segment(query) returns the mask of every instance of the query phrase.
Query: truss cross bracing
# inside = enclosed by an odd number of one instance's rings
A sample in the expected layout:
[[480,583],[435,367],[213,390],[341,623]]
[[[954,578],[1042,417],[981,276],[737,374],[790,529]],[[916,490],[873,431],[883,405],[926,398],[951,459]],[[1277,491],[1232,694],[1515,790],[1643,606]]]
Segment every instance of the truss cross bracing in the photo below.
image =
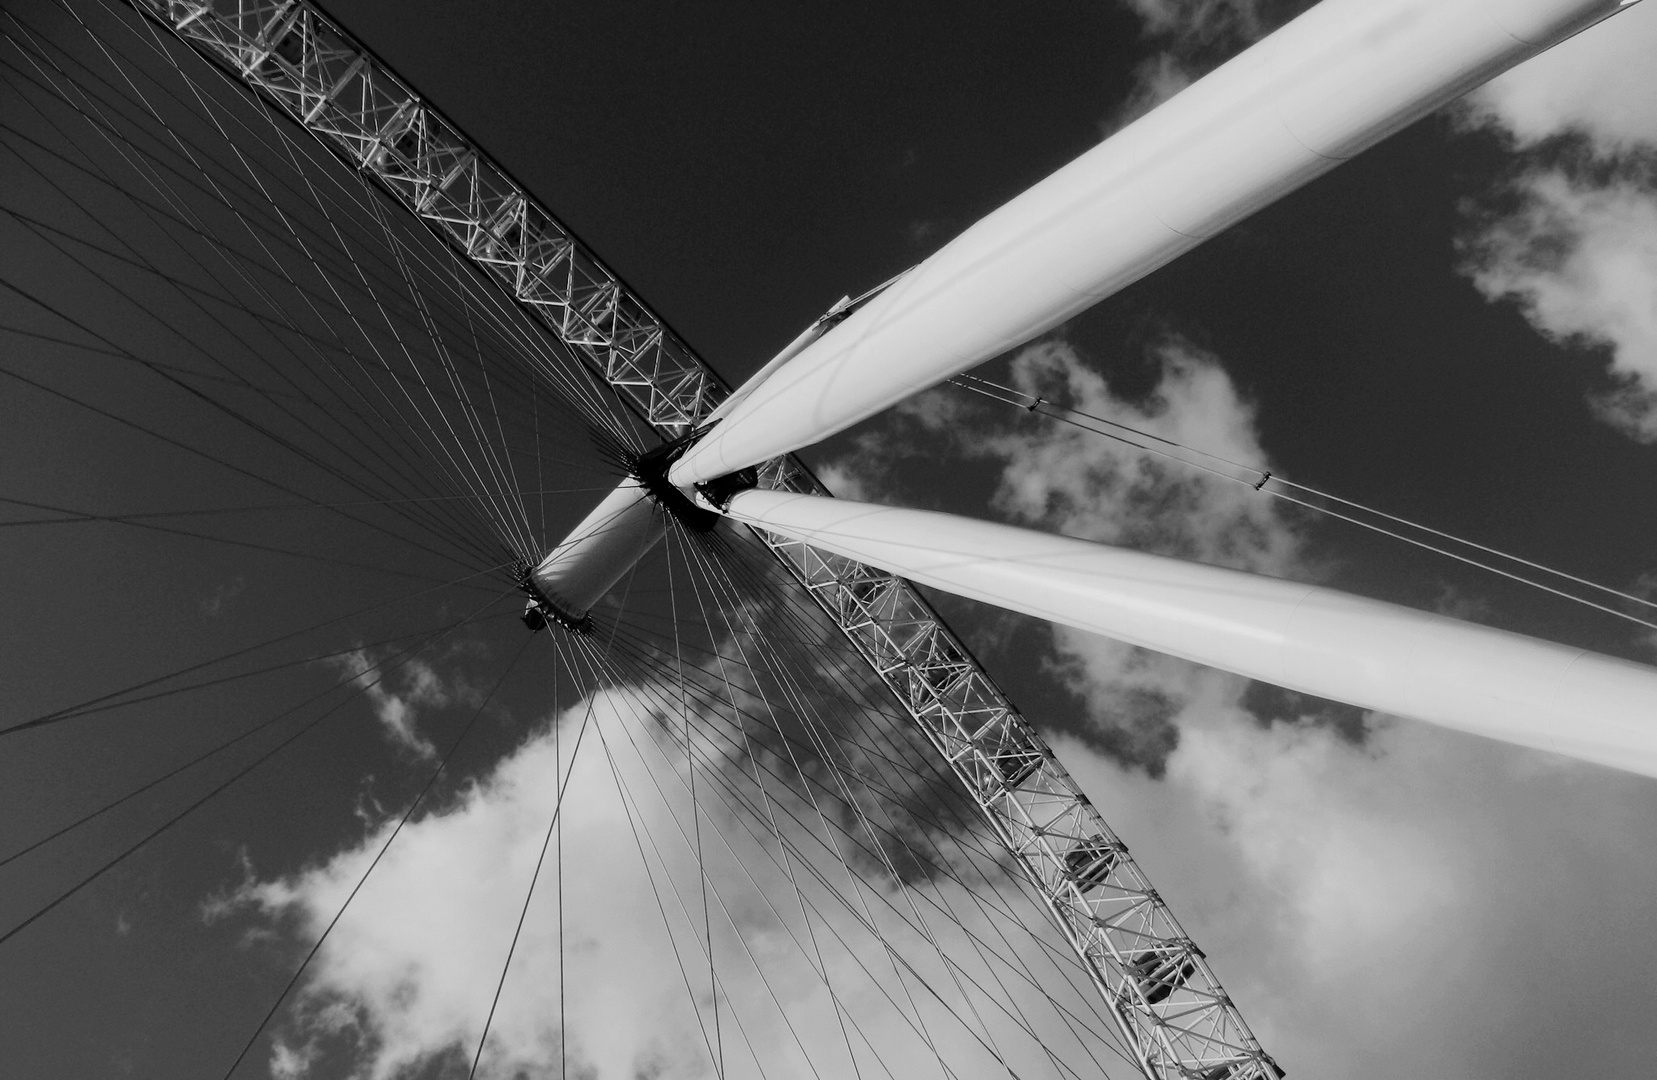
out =
[[[759,536],[880,675],[954,772],[1078,954],[1146,1074],[1159,1080],[1269,1080],[1282,1074],[1256,1041],[1204,958],[1129,854],[1029,723],[1017,712],[918,592],[900,578],[792,540],[763,533]],[[537,321],[666,439],[687,435],[728,393],[725,383],[545,207],[349,34],[303,0],[131,0],[140,11],[158,21],[370,178],[536,316]],[[827,495],[797,459],[773,460],[760,470],[761,487]]]

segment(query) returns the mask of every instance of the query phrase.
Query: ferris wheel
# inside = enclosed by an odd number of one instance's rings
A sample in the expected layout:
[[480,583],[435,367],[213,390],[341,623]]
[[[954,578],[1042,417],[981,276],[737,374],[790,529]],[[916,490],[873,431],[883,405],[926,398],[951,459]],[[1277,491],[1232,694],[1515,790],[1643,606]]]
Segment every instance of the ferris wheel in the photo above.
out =
[[[7,330],[37,350],[8,374],[50,431],[91,438],[83,453],[42,436],[66,464],[13,503],[43,527],[116,523],[176,548],[134,573],[126,540],[87,554],[42,544],[30,558],[74,560],[105,671],[31,695],[0,736],[32,741],[87,794],[69,811],[21,818],[5,866],[40,867],[59,842],[97,837],[20,899],[0,948],[22,948],[65,910],[250,787],[325,830],[307,790],[351,789],[364,802],[361,845],[320,865],[252,806],[198,843],[244,834],[288,875],[223,891],[208,911],[220,928],[238,912],[296,921],[306,948],[274,955],[291,974],[200,1005],[229,1036],[201,1040],[200,1059],[238,1070],[330,1076],[364,1053],[378,1075],[500,1075],[609,1066],[597,1017],[670,1009],[690,1043],[660,1046],[716,1076],[1087,1076],[1267,1080],[1283,1072],[1174,910],[1048,746],[916,586],[964,596],[1295,690],[1657,776],[1657,672],[1646,666],[1317,587],[938,513],[836,499],[793,454],[1039,335],[1497,73],[1630,5],[1612,0],[1326,0],[876,288],[834,304],[741,387],[731,388],[534,194],[335,20],[307,0],[139,1],[8,11],[15,251],[6,265]],[[227,561],[211,591],[187,599],[200,624],[153,623],[201,546],[316,571],[260,582]],[[409,994],[414,963],[442,968],[423,1005],[452,1026],[427,1035],[397,1029],[365,1002]],[[431,872],[476,879],[462,909],[417,910]],[[531,839],[511,850],[462,834],[468,807]],[[653,967],[649,996],[606,1000],[626,963]],[[388,966],[347,972],[330,948],[348,937]],[[93,512],[107,492],[138,492],[154,512]],[[365,790],[363,763],[389,746],[397,777]],[[388,946],[398,931],[454,942],[428,956]],[[975,388],[1035,412],[1051,403],[978,379]],[[436,872],[418,856],[446,834],[457,861]],[[1283,483],[1229,464],[1257,492]],[[493,996],[469,999],[479,969]],[[299,901],[302,882],[332,906]]]

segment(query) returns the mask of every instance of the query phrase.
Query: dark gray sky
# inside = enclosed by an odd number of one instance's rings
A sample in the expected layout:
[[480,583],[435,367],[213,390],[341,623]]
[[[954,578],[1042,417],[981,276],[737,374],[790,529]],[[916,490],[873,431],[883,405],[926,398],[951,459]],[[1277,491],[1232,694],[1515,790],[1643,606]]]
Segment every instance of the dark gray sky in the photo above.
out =
[[[1035,380],[1094,410],[1169,431],[1343,496],[1621,589],[1649,588],[1657,514],[1650,390],[1657,385],[1657,94],[1625,58],[1657,43],[1657,12],[1639,9],[1575,42],[1575,55],[1410,129],[1061,328],[1037,351],[986,366],[993,378]],[[1355,716],[945,600],[943,607],[1131,844],[1279,1061],[1297,1077],[1645,1076],[1657,1053],[1653,1030],[1657,790],[1650,781],[1394,720]],[[1153,87],[1214,62],[1286,12],[1266,3],[724,5],[339,2],[329,9],[542,198],[719,370],[736,383],[837,299],[881,282],[1096,141]],[[0,948],[0,1060],[18,1077],[219,1075],[292,969],[298,913],[322,907],[320,878],[299,876],[287,919],[252,910],[205,922],[204,899],[358,851],[366,828],[420,787],[421,761],[364,721],[319,751],[282,757]],[[877,499],[936,506],[1284,573],[1647,661],[1654,641],[1637,627],[1355,529],[1262,505],[944,391],[915,410],[869,423],[804,456],[835,483]],[[263,638],[416,591],[421,581],[110,525],[0,530],[7,613],[0,649],[0,698],[9,724]],[[0,741],[0,858],[236,729],[330,684],[316,665],[274,679],[79,720]],[[249,504],[282,496],[10,379],[0,395],[0,495],[102,514]],[[120,307],[18,220],[63,213],[24,135],[48,139],[24,100],[29,71],[7,22],[4,280],[65,303],[134,350],[199,365],[228,338],[197,336],[198,356]],[[139,421],[217,447],[252,470],[342,502],[349,486],[245,438],[146,374],[9,336],[0,364]],[[203,775],[0,870],[0,919],[9,926],[213,784]],[[372,529],[279,514],[240,522],[228,535],[441,580],[465,571]],[[483,778],[547,709],[548,662],[515,675],[455,772]],[[433,660],[450,687],[487,687],[520,638],[504,614]],[[350,620],[350,647],[443,621],[491,599],[479,590]],[[444,747],[469,716],[462,692],[438,703],[401,687],[423,735]],[[63,14],[40,2],[17,14],[86,54]],[[553,537],[598,497],[574,489],[549,501]],[[143,237],[130,209],[86,183],[79,195]],[[43,332],[53,320],[9,294],[5,323]],[[333,991],[390,1009],[335,968]],[[667,1057],[662,1075],[705,1075],[705,1060]],[[602,486],[605,477],[569,470],[545,487]],[[264,1043],[239,1076],[270,1069]],[[438,1060],[409,1075],[450,1075]]]

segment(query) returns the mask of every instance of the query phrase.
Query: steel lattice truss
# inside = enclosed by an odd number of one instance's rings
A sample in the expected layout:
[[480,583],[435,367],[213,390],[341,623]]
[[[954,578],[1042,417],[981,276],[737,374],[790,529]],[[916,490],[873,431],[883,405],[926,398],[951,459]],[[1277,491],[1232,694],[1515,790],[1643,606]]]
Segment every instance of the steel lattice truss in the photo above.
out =
[[[1273,1080],[1282,1074],[1254,1038],[1202,956],[1121,843],[1036,733],[912,586],[891,574],[763,532],[760,537],[881,676],[967,790],[1078,953],[1146,1074],[1159,1080]],[[722,380],[534,197],[353,38],[304,0],[130,0],[141,12],[159,22],[317,137],[489,275],[667,439],[687,435],[728,392]],[[769,463],[760,473],[761,487],[826,495],[830,493],[791,456]]]

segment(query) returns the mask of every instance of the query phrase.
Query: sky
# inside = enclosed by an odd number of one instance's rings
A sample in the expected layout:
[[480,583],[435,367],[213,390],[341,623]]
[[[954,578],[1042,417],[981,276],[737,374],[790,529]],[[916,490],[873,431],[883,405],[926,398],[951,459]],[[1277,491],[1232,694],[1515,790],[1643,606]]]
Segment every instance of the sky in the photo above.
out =
[[[1489,84],[982,372],[987,376],[1622,590],[1652,589],[1657,465],[1657,91],[1657,6],[1643,4]],[[1657,965],[1657,787],[1648,779],[1316,700],[939,596],[942,612],[1055,749],[1173,906],[1266,1046],[1293,1077],[1645,1076],[1657,1051],[1649,1020]],[[837,299],[875,285],[1292,14],[1295,5],[1205,0],[1043,5],[721,5],[716,12],[638,5],[433,4],[330,4],[331,10],[537,193],[721,372],[737,382]],[[622,696],[551,689],[552,660],[484,702],[518,635],[477,631],[364,692],[365,722],[323,754],[278,763],[209,820],[190,822],[0,949],[0,1058],[28,1077],[221,1073],[448,742],[478,709],[488,729],[455,765],[441,802],[398,836],[297,999],[238,1075],[464,1076],[455,1048],[473,1040],[547,815],[549,744],[598,710],[629,732]],[[1657,660],[1652,632],[948,388],[924,395],[803,455],[840,495],[970,514],[1333,586],[1638,659]],[[414,586],[154,536],[6,529],[9,603],[3,662],[7,722],[144,677],[192,655],[367,604]],[[540,893],[493,1030],[496,1075],[551,1069],[560,1049],[596,1077],[713,1075],[656,937],[591,934],[564,1047],[548,1034],[550,929]],[[210,466],[100,428],[9,385],[1,494],[111,513],[268,499]],[[213,703],[39,735],[0,764],[8,796],[8,852],[174,759],[262,699],[225,694]],[[573,926],[657,926],[627,849],[623,805],[594,797],[566,840]],[[434,576],[440,563],[358,531],[279,519],[238,533]],[[0,868],[7,924],[122,841],[118,823],[51,862]],[[128,375],[53,369],[64,385],[160,423],[175,406]],[[360,619],[346,652],[295,677],[322,686],[374,657],[375,624]],[[6,281],[81,288],[25,257],[14,214],[36,196],[15,196]],[[563,476],[548,535],[597,500],[590,477]],[[36,374],[55,359],[8,340],[7,367]],[[782,995],[822,1023],[824,1002],[804,983]],[[407,616],[435,624],[485,592]],[[257,469],[321,486],[271,455]],[[227,440],[195,415],[178,429]],[[754,1037],[787,1044],[774,1022]]]

